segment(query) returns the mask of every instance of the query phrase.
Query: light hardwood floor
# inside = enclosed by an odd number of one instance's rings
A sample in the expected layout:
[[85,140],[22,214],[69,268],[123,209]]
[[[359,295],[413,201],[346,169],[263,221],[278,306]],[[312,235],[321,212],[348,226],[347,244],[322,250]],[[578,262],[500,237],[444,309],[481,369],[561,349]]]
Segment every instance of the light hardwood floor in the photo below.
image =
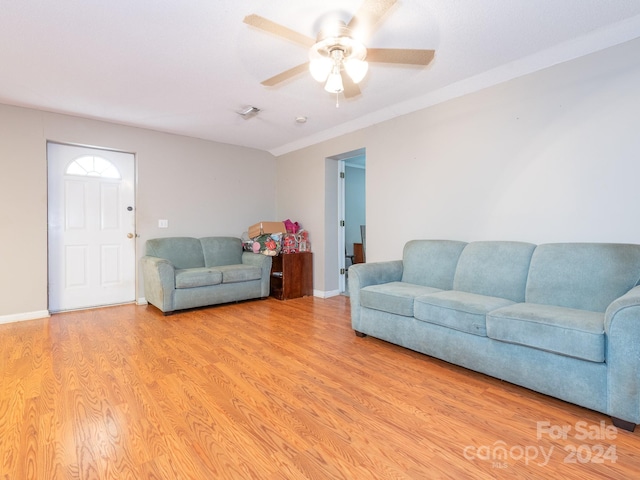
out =
[[285,301],[269,299],[196,310],[165,317],[153,307],[130,305],[54,315],[48,319],[0,325],[0,478],[13,480],[85,478],[92,479],[357,479],[504,478],[637,479],[640,471],[640,432],[616,431],[606,416],[490,378],[369,337],[357,339],[350,327],[348,297],[308,298]]

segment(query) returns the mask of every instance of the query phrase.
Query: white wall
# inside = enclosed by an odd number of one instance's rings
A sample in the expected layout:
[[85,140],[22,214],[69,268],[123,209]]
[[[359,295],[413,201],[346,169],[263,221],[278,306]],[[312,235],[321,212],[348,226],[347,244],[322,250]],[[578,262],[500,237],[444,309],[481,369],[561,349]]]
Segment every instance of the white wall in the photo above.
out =
[[47,209],[46,145],[42,138],[42,126],[41,115],[34,111],[0,106],[0,291],[0,316],[7,315],[43,316],[47,314]]
[[[0,321],[34,317],[47,312],[47,173],[46,140],[115,149],[135,153],[137,168],[137,205],[138,257],[142,256],[146,239],[163,236],[191,236],[224,235],[239,236],[254,222],[276,218],[275,175],[275,160],[271,154],[261,151],[74,117],[9,106],[0,105],[0,218],[2,229],[0,242]],[[169,229],[158,229],[157,222],[160,218],[169,220]],[[138,278],[138,297],[144,297],[141,278]]]
[[[365,146],[367,155],[367,261],[398,259],[407,240],[418,238],[448,238],[469,241],[485,239],[512,239],[537,243],[563,241],[640,243],[640,136],[638,132],[640,105],[640,40],[636,40],[392,120],[335,139],[278,157],[278,177],[293,167],[299,171],[287,181],[305,185],[306,191],[322,195],[324,177],[316,174],[328,157]],[[313,236],[324,236],[319,214],[313,206],[323,200],[310,194],[296,208],[301,220],[314,225]],[[330,265],[337,252],[315,248],[316,265]],[[328,269],[316,275],[316,290],[332,282],[338,272]],[[278,210],[283,204],[279,191]]]

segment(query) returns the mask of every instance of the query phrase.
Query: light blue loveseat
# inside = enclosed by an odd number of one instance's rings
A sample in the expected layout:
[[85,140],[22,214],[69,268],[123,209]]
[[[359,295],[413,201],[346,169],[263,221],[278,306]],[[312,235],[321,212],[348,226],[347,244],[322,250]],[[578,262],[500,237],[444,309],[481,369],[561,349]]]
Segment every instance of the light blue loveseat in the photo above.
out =
[[166,314],[179,310],[257,298],[265,298],[269,296],[272,257],[243,251],[241,239],[233,237],[207,237],[203,238],[179,237],[149,239],[145,246],[145,254],[140,261],[144,284],[146,300]]
[[567,243],[535,245],[529,243],[496,241],[467,243],[443,240],[414,240],[404,245],[403,260],[354,265],[348,269],[352,325],[358,336],[372,336],[611,416],[616,426],[633,431],[640,419],[640,245],[623,244]]

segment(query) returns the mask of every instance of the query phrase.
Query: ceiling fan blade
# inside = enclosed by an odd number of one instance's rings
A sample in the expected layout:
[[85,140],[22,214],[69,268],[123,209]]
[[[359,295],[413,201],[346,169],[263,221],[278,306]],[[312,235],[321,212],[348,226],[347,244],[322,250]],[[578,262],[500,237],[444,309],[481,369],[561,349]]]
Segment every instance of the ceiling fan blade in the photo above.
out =
[[366,59],[369,62],[391,63],[402,64],[421,65],[426,66],[431,62],[434,56],[435,50],[405,49],[369,48],[368,48]]
[[347,26],[352,30],[364,29],[368,35],[373,31],[375,27],[389,10],[398,0],[365,0],[364,2],[356,12]]
[[304,63],[280,73],[266,80],[261,82],[262,85],[267,86],[275,86],[275,85],[291,78],[305,71],[308,71],[309,62]]
[[309,48],[315,43],[315,40],[311,38],[290,29],[258,15],[254,14],[250,14],[243,19],[244,23],[260,29],[266,32],[276,35],[293,42]]
[[357,96],[361,94],[360,88],[345,72],[341,72],[342,81],[344,90],[343,93],[346,98],[352,98]]

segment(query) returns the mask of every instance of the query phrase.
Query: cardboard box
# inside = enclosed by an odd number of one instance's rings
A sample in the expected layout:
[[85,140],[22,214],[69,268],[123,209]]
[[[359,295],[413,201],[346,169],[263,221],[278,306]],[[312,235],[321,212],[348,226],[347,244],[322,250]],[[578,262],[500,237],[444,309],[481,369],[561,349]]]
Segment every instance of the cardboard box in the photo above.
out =
[[261,235],[265,234],[276,233],[286,233],[284,222],[271,222],[265,221],[263,222],[259,222],[253,225],[248,228],[248,232],[249,238],[254,238]]

